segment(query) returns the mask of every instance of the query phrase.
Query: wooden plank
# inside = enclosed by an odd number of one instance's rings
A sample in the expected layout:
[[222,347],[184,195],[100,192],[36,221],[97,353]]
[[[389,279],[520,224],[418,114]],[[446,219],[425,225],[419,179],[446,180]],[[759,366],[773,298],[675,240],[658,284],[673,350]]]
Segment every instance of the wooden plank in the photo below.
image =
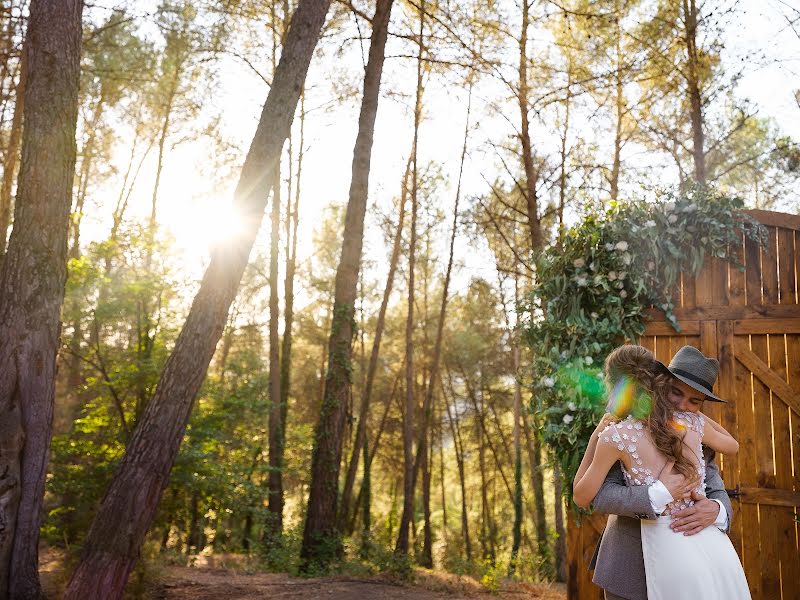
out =
[[739,236],[740,242],[729,247],[729,254],[732,260],[728,265],[728,294],[729,304],[735,306],[742,306],[746,304],[746,290],[745,273],[744,269],[736,266],[734,262],[744,265],[745,260],[744,255],[744,233]]
[[699,335],[700,330],[699,321],[679,321],[680,332],[676,332],[670,323],[663,321],[650,321],[646,323],[644,335],[651,336],[656,336]]
[[777,234],[777,230],[774,226],[768,228],[769,235],[767,248],[761,248],[761,255],[762,278],[763,290],[763,300],[764,304],[778,304],[779,295],[778,278]]
[[[676,318],[679,322],[697,320],[740,320],[762,318],[800,318],[800,305],[769,305],[755,304],[753,305],[718,307],[713,306],[689,308],[678,308],[674,311]],[[660,309],[650,308],[643,311],[646,317],[654,321],[664,321],[664,313]]]
[[[772,434],[771,403],[770,387],[761,381],[761,375],[753,379],[753,402],[755,419],[757,478],[759,488],[776,488],[775,464]],[[759,504],[761,558],[762,562],[761,571],[762,593],[764,598],[780,598],[780,573],[777,523],[778,515],[776,507],[765,504]],[[758,362],[769,371],[768,344],[767,336],[752,335],[750,339],[750,352],[758,357]],[[737,357],[741,360],[741,350],[737,347]],[[739,337],[737,341],[744,339]]]
[[656,358],[664,364],[668,364],[672,357],[670,346],[670,336],[657,336],[655,339],[655,346],[654,353]]
[[800,506],[800,492],[784,489],[776,489],[753,487],[741,487],[738,489],[740,502],[747,504],[758,504],[793,508]]
[[782,304],[796,304],[798,299],[797,291],[796,287],[797,281],[795,259],[794,232],[781,227],[778,231],[779,290],[779,302]]
[[712,304],[716,306],[726,306],[729,304],[728,285],[728,262],[722,259],[715,257],[710,258],[712,279],[711,277],[712,293]]
[[[745,338],[736,337],[736,358],[755,374],[762,385],[765,385],[775,393],[796,413],[800,414],[800,395],[789,385],[770,369],[761,356],[747,348]],[[763,339],[763,354],[766,354],[766,339]],[[753,340],[759,339],[763,336],[753,336]]]
[[[702,321],[700,324],[700,351],[709,358],[719,358],[719,350],[717,333],[717,322],[713,321]],[[717,421],[720,421],[720,408],[718,403],[710,402],[706,402],[703,407],[703,411],[708,411],[711,418]],[[716,393],[720,394],[719,381],[716,384]]]
[[[776,394],[772,392],[772,438],[775,461],[776,487],[794,494],[792,490],[793,482],[791,449],[792,445],[790,426],[791,412]],[[786,596],[791,585],[787,579],[789,572],[796,572],[797,564],[793,507],[773,505],[775,535],[777,541],[782,597],[798,597],[794,595]],[[787,375],[785,335],[768,335],[769,359],[769,368],[786,382]],[[800,505],[800,494],[796,494],[795,501]]]
[[745,273],[746,287],[746,304],[752,306],[762,304],[761,262],[761,255],[760,248],[757,242],[747,239],[745,243],[745,261],[746,269]]
[[[738,455],[739,467],[738,477],[741,487],[757,487],[757,475],[755,433],[755,423],[752,399],[752,375],[738,360],[734,363],[735,384],[737,392],[735,400],[740,448]],[[737,549],[742,560],[745,572],[754,598],[760,598],[761,583],[760,574],[761,569],[760,538],[760,525],[757,505],[737,502],[733,505],[739,509],[738,519],[732,521],[733,527],[738,527],[741,533],[741,547]],[[734,481],[726,481],[726,485],[731,486]]]
[[[800,394],[800,335],[786,335],[788,377],[789,385],[796,393]],[[800,415],[792,411],[790,415],[791,419],[793,476],[793,489],[796,493],[800,493]],[[796,573],[800,573],[800,510],[795,509],[794,530],[796,565]],[[792,581],[796,589],[794,595],[786,595],[787,598],[800,598],[800,577],[795,576]]]
[[800,215],[755,209],[742,211],[752,216],[758,221],[764,225],[778,227],[782,227],[795,230],[800,230]]
[[712,263],[711,259],[706,259],[702,268],[695,281],[695,298],[697,307],[710,306],[713,304],[713,286]]
[[[717,420],[735,439],[739,438],[736,408],[737,391],[735,377],[735,355],[734,338],[731,321],[717,321],[716,333],[718,349],[716,355],[720,363],[720,372],[717,385],[718,395],[729,402],[725,404],[706,402],[704,408],[711,418]],[[731,456],[720,456],[720,464],[724,481],[729,486],[738,484],[738,455]],[[712,406],[714,410],[709,410]]]
[[681,307],[692,307],[696,306],[696,285],[694,276],[689,273],[682,273],[681,277],[682,297]]
[[644,335],[638,340],[639,345],[643,346],[655,354],[655,339],[652,334],[648,334],[646,330]]
[[757,334],[785,334],[800,333],[800,317],[798,318],[788,318],[782,319],[762,318],[738,320],[734,321],[734,334],[738,335]]

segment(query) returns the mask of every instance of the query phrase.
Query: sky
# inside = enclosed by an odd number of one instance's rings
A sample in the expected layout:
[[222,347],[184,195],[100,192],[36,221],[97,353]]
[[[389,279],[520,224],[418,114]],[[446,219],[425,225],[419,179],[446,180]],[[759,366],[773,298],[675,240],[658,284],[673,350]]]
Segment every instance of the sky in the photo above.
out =
[[[313,83],[306,96],[307,119],[302,188],[299,254],[302,261],[313,253],[312,233],[330,203],[346,203],[359,109],[362,65],[369,43],[365,40],[362,48],[356,41],[343,48],[340,56],[312,61],[308,81]],[[798,0],[741,0],[726,42],[726,63],[750,56],[737,92],[757,104],[760,115],[775,118],[785,133],[800,141],[800,110],[793,92],[800,87],[800,37],[789,28],[784,16],[800,6]],[[215,172],[215,159],[206,143],[185,143],[170,150],[165,163],[159,199],[159,217],[173,235],[188,278],[198,281],[208,260],[210,246],[216,238],[236,232],[237,223],[230,206],[236,181],[236,168],[228,176]],[[408,52],[397,39],[389,39],[383,89],[377,120],[370,178],[370,204],[383,213],[391,212],[411,145],[413,129],[414,60],[396,56]],[[425,89],[423,121],[420,132],[420,164],[436,162],[447,181],[437,196],[449,225],[458,171],[466,114],[466,90],[455,83],[459,74],[451,73],[444,78],[434,73]],[[218,90],[207,99],[209,110],[221,111],[220,133],[229,140],[242,159],[254,132],[268,90],[267,85],[242,62],[230,57],[223,59]],[[486,178],[493,179],[501,168],[487,143],[500,142],[512,135],[510,123],[519,118],[513,113],[507,116],[493,104],[498,96],[507,93],[497,82],[485,81],[476,88],[462,188],[465,199],[488,192]],[[465,289],[473,275],[496,281],[493,261],[485,247],[477,247],[462,234],[457,245],[455,291]],[[378,258],[375,268],[379,276],[387,267],[379,257],[389,255],[371,207],[366,232],[364,256]],[[148,215],[155,159],[145,162],[133,199],[135,216]],[[84,239],[101,239],[108,230],[107,208],[85,216]],[[329,105],[331,89],[351,88],[356,91],[347,102]],[[576,131],[576,137],[596,135],[586,126]],[[294,140],[300,138],[295,121]],[[268,244],[264,234],[257,243]],[[443,250],[449,231],[441,239]],[[121,162],[127,151],[120,147]],[[540,130],[541,137],[553,134]]]

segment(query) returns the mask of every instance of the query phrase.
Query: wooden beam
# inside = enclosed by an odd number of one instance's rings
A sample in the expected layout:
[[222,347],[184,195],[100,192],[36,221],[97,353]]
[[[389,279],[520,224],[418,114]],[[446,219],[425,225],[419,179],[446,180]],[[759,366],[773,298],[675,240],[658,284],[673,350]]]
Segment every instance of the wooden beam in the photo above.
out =
[[[674,313],[678,321],[729,320],[744,320],[760,318],[787,319],[800,319],[800,305],[774,305],[752,304],[737,306],[701,306],[689,308],[676,308]],[[659,309],[651,308],[644,311],[645,315],[654,321],[664,321],[664,313]]]
[[[738,496],[741,502],[748,504],[764,504],[776,506],[795,507],[800,506],[800,492],[796,492],[791,490],[767,488],[750,487],[738,488]],[[734,498],[738,497],[734,495]]]
[[736,320],[734,323],[734,335],[760,334],[795,334],[800,333],[800,318],[787,318],[783,319],[761,318],[753,319]]
[[767,211],[758,209],[743,210],[743,212],[753,217],[763,225],[796,230],[800,230],[800,215],[796,215],[771,211]]
[[644,335],[673,336],[694,336],[699,335],[700,330],[699,321],[679,321],[678,324],[680,328],[679,332],[674,329],[671,324],[666,321],[651,321],[646,323]]
[[735,338],[735,350],[736,358],[767,386],[773,393],[778,395],[790,408],[800,415],[800,395],[792,389],[786,381],[785,381],[760,358],[748,348],[746,339],[742,338]]

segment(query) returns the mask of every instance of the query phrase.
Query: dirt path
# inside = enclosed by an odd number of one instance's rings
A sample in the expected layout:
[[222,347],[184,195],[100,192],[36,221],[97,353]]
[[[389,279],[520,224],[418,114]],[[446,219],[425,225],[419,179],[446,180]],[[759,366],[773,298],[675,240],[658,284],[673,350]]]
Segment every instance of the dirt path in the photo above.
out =
[[[223,555],[211,557],[197,557],[194,567],[153,565],[148,568],[147,583],[137,582],[135,573],[129,582],[128,594],[147,600],[249,600],[264,599],[383,600],[458,600],[462,599],[483,600],[506,598],[513,600],[567,600],[564,584],[530,584],[518,583],[506,585],[493,594],[477,581],[468,577],[421,569],[415,571],[415,584],[401,583],[380,575],[359,577],[337,576],[312,579],[299,578],[279,573],[254,572],[245,559],[235,555]],[[69,569],[64,563],[63,552],[47,548],[40,555],[40,575],[46,599],[54,600],[61,597]]]
[[362,600],[408,600],[462,599],[485,600],[499,597],[515,599],[562,600],[567,597],[563,585],[540,585],[518,584],[502,589],[494,595],[488,592],[474,580],[435,573],[418,575],[416,585],[400,584],[382,578],[363,578],[331,577],[315,579],[294,578],[284,574],[271,574],[265,573],[247,574],[223,569],[179,567],[166,567],[162,573],[150,597],[154,600],[251,600],[267,598],[289,599]]

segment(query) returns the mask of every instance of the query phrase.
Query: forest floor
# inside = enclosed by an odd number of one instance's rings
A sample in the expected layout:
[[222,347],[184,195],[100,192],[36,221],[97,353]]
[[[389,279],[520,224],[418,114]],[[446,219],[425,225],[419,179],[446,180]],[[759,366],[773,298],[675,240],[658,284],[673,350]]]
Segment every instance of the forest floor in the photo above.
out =
[[[279,573],[254,572],[237,568],[226,561],[222,562],[211,557],[200,557],[194,566],[160,566],[148,570],[147,583],[137,587],[135,573],[128,588],[139,587],[139,592],[132,595],[147,600],[253,600],[267,598],[273,599],[378,600],[422,600],[457,599],[486,600],[499,597],[512,599],[563,600],[567,597],[564,584],[502,583],[493,593],[473,578],[422,569],[416,569],[414,583],[397,581],[380,575],[359,577],[335,576],[305,579]],[[42,554],[40,573],[47,598],[58,598],[65,582],[62,562],[57,554],[50,551]]]

